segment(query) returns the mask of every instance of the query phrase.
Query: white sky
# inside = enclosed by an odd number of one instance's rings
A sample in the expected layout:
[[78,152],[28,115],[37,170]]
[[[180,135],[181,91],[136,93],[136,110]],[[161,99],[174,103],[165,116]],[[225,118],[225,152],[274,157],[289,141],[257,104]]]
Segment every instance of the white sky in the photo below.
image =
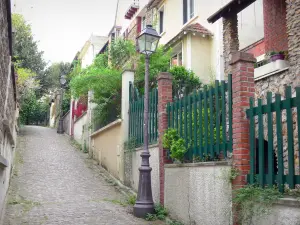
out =
[[107,36],[114,22],[117,0],[13,0],[13,2],[16,6],[14,11],[23,15],[27,21],[31,24],[35,40],[39,40],[39,49],[44,51],[44,59],[48,62],[57,62],[62,61],[67,62],[71,62],[75,56],[77,52],[81,49],[92,33],[103,36]]

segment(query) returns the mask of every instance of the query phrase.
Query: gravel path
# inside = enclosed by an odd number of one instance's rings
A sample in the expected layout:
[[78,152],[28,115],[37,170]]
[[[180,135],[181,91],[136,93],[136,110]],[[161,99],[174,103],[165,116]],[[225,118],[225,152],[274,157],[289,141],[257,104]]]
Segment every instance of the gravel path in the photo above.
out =
[[63,135],[58,135],[54,129],[31,126],[26,126],[21,132],[18,141],[18,146],[16,150],[15,165],[10,186],[4,218],[3,225],[12,225],[27,224],[32,225],[41,224],[56,225],[54,224],[71,225],[80,225],[84,224],[91,225],[115,225],[122,224],[127,225],[162,224],[160,223],[148,222],[144,220],[135,218],[130,212],[130,207],[124,207],[119,202],[125,202],[125,197],[115,188],[113,183],[109,182],[101,175],[101,171],[87,157],[70,145],[69,138]]

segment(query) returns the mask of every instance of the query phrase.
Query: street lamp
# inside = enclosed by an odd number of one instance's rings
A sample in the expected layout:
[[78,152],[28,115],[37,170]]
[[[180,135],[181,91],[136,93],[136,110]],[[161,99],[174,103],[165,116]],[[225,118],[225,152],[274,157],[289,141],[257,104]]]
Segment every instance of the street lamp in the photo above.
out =
[[140,53],[145,54],[145,75],[144,112],[144,123],[143,127],[144,139],[144,150],[141,154],[142,161],[141,166],[139,169],[140,173],[139,180],[138,194],[136,202],[134,206],[134,216],[141,218],[145,218],[148,213],[154,213],[154,204],[152,195],[151,180],[151,169],[149,161],[150,155],[148,145],[148,123],[149,115],[148,117],[149,99],[149,63],[150,55],[156,51],[160,37],[155,29],[153,29],[151,25],[147,25],[146,27],[137,38],[139,50]]
[[61,91],[60,106],[60,116],[57,132],[58,134],[62,134],[64,133],[63,122],[63,114],[62,116],[63,112],[62,108],[63,102],[63,90],[65,86],[66,82],[66,78],[65,75],[63,75],[60,77]]

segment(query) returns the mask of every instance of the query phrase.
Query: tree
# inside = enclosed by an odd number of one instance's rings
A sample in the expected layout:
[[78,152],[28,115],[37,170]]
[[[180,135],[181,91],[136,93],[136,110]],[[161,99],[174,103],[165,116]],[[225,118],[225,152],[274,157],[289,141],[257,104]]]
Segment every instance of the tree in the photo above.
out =
[[59,62],[61,63],[54,63],[49,67],[46,70],[43,77],[40,82],[40,84],[43,89],[50,90],[54,90],[60,88],[60,80],[59,80],[62,75],[68,75],[71,71],[71,64],[69,63]]
[[32,71],[37,74],[38,77],[42,76],[45,68],[46,64],[43,58],[43,52],[38,50],[37,43],[33,38],[31,27],[25,20],[23,16],[19,14],[12,14],[12,23],[15,30],[14,37],[13,47],[14,55],[18,67],[30,69]]

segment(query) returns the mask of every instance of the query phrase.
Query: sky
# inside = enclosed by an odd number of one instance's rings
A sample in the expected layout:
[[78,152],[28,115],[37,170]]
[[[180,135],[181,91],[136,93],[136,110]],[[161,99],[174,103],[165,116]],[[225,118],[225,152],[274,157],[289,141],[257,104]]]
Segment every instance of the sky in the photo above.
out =
[[22,14],[27,22],[31,24],[34,38],[38,43],[39,50],[44,51],[44,57],[45,61],[50,63],[63,61],[64,62],[71,62],[77,53],[81,49],[92,33],[103,36],[107,36],[113,25],[114,21],[117,3],[117,0],[13,0],[11,4],[14,4],[13,12]]

